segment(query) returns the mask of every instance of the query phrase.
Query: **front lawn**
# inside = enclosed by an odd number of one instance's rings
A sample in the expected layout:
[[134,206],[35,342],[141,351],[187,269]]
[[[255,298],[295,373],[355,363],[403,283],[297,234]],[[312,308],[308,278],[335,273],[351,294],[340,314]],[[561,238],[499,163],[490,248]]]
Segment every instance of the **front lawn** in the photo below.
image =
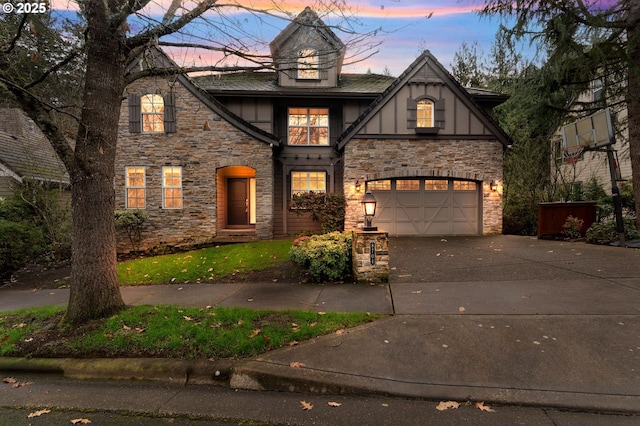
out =
[[289,251],[292,245],[292,240],[275,240],[246,243],[231,244],[212,247],[188,252],[130,260],[118,263],[118,277],[120,285],[140,285],[178,283],[198,283],[215,282],[224,277],[239,276],[253,272],[277,267],[289,261]]
[[0,356],[93,358],[98,357],[114,358],[149,357],[187,359],[238,358],[251,356],[317,336],[331,333],[373,321],[381,316],[364,313],[336,313],[330,312],[253,310],[245,308],[189,308],[163,305],[130,307],[105,320],[97,320],[78,327],[63,327],[59,325],[65,309],[60,307],[35,308],[11,313],[0,313]]

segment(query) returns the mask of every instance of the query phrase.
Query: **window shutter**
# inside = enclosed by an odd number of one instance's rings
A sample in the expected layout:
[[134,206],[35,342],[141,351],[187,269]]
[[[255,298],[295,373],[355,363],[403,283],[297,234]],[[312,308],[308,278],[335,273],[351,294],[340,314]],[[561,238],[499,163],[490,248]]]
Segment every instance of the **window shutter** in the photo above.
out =
[[443,98],[435,102],[435,117],[434,115],[435,123],[435,127],[442,128],[446,127],[445,126],[445,99]]
[[131,92],[128,96],[129,114],[129,131],[132,133],[139,133],[142,131],[141,122],[141,109],[140,96]]
[[172,92],[165,95],[163,99],[164,101],[164,129],[166,133],[176,133],[176,124],[175,101],[175,97],[173,92]]
[[407,129],[415,129],[417,126],[417,101],[411,98],[407,98]]

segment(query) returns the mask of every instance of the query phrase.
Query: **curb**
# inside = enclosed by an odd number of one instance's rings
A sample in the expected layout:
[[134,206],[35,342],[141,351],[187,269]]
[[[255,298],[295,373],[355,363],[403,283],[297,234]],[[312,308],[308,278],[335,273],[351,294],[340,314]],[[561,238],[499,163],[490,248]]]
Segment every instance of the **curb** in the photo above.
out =
[[10,358],[0,358],[0,371],[11,373],[58,374],[71,379],[100,379],[123,380],[139,380],[158,381],[182,385],[191,384],[203,384],[228,386],[230,378],[233,361],[222,360],[218,361],[191,361],[164,359],[140,358],[88,359],[54,358]]
[[615,413],[640,413],[640,396],[595,394],[576,392],[562,392],[551,390],[493,388],[478,386],[461,386],[446,384],[404,382],[386,378],[371,377],[305,368],[293,368],[287,365],[255,360],[238,360],[195,361],[143,358],[89,359],[50,358],[0,358],[0,373],[59,374],[71,379],[135,380],[158,381],[181,386],[190,385],[210,385],[238,389],[258,391],[272,391],[336,395],[380,396],[430,400],[483,401],[494,404],[548,407]]

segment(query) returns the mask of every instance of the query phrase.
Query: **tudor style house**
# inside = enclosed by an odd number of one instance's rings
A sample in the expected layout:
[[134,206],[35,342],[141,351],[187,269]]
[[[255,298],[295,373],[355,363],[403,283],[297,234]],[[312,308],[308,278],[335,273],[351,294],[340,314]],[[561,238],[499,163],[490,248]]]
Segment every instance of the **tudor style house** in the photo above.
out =
[[[502,177],[502,153],[510,140],[491,118],[492,108],[507,99],[497,93],[463,88],[427,50],[397,78],[372,74],[342,74],[345,46],[311,9],[307,8],[270,43],[276,72],[242,72],[190,78],[186,75],[146,77],[129,86],[122,106],[116,166],[116,208],[145,209],[150,217],[141,243],[144,248],[208,243],[221,238],[239,236],[268,239],[320,228],[308,216],[292,209],[291,197],[298,192],[309,191],[344,194],[347,203],[345,230],[363,227],[361,202],[366,190],[371,190],[379,202],[373,224],[393,235],[478,235],[501,232],[502,220],[500,185]],[[161,50],[151,49],[129,66],[131,70],[175,65]]]

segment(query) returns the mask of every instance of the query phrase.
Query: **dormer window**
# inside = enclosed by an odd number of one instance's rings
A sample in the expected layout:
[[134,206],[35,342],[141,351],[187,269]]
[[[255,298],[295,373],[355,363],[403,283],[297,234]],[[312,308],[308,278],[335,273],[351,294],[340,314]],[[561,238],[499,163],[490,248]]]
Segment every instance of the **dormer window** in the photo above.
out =
[[318,52],[313,49],[303,49],[299,51],[297,66],[297,79],[319,79],[319,61]]
[[434,102],[428,99],[424,99],[417,102],[417,127],[427,128],[434,127]]

